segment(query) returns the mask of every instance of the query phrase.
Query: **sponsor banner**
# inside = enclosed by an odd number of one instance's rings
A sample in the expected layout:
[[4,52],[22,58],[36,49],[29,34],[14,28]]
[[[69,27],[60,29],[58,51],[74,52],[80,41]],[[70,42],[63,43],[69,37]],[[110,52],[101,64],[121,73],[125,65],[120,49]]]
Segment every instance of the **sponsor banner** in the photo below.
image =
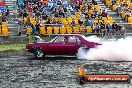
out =
[[0,0],[0,6],[5,6],[5,0]]
[[131,78],[129,74],[96,74],[98,75],[94,74],[90,74],[83,76],[86,78],[87,82],[94,82],[94,83],[98,82],[107,83],[105,82],[118,83],[116,82],[121,83],[119,82],[123,83],[121,82],[126,83],[130,83],[131,79]]

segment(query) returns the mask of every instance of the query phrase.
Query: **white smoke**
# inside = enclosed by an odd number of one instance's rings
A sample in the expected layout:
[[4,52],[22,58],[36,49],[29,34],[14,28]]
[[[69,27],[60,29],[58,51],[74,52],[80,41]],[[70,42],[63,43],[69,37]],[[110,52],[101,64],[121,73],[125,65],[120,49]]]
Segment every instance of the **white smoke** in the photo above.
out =
[[101,45],[96,48],[91,49],[87,51],[85,51],[85,50],[81,48],[78,50],[77,57],[80,59],[97,60],[101,60],[112,61],[132,61],[132,37],[128,37],[124,39],[122,38],[123,39],[118,39],[116,42],[115,40],[113,41],[103,40],[103,39],[92,36],[93,37],[88,37],[87,40],[97,42],[99,42],[103,45]]

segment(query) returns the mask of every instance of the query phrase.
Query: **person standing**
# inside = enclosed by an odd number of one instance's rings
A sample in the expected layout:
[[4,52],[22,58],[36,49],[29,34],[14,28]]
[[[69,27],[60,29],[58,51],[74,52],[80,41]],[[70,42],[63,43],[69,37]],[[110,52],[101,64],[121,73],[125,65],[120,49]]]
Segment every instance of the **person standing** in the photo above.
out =
[[13,5],[12,8],[13,6],[13,10],[14,18],[18,17],[17,16],[17,11],[18,13],[17,9],[18,11],[18,6],[16,2],[15,1]]
[[18,20],[18,36],[20,36],[22,32],[23,28],[23,18],[21,16]]

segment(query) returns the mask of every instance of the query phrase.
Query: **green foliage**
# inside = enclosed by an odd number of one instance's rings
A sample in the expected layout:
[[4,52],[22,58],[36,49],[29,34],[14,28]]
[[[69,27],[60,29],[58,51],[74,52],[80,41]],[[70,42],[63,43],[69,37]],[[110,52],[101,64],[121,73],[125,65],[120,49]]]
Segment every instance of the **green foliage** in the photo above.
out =
[[26,48],[26,45],[24,44],[13,44],[9,45],[0,45],[0,51],[9,50],[21,50]]

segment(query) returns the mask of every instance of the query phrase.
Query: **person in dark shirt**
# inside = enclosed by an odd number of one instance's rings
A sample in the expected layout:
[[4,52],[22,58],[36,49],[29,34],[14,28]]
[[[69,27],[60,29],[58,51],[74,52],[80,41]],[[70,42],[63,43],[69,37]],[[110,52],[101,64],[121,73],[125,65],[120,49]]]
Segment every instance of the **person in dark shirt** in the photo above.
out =
[[6,6],[5,15],[5,16],[9,16],[10,15],[8,6]]
[[43,20],[47,20],[48,17],[44,11],[42,14],[42,16]]
[[36,25],[35,24],[37,34],[39,34],[40,30],[40,25],[38,21]]
[[72,27],[76,25],[75,20],[76,19],[72,19],[71,25]]
[[97,2],[94,0],[92,0],[92,4],[95,5],[97,5]]
[[23,14],[23,18],[27,18],[28,14],[27,15],[26,9]]
[[113,22],[112,26],[112,30],[114,31],[111,32],[116,33],[117,30],[118,32],[118,24],[117,26],[116,22]]
[[91,18],[95,19],[96,17],[96,15],[94,11],[91,15]]
[[89,19],[89,14],[87,12],[85,15],[85,19]]
[[96,33],[100,33],[101,32],[100,27],[98,23],[95,24],[94,32]]
[[105,10],[103,10],[101,15],[103,16],[101,17],[107,17],[107,12],[106,14]]
[[88,4],[88,9],[89,11],[92,7],[92,4]]
[[41,16],[40,12],[37,10],[35,15],[37,18]]
[[105,29],[105,23],[103,19],[101,23],[100,21],[100,26],[101,32],[102,34]]
[[4,14],[2,17],[2,22],[6,22],[7,20],[6,16]]
[[57,1],[57,5],[62,5],[61,1],[59,0]]
[[78,22],[80,26],[84,23],[83,22],[80,18],[78,21]]
[[27,8],[26,7],[26,6],[23,2],[20,8],[23,9]]
[[102,21],[102,16],[100,12],[98,15],[98,23],[101,19]]
[[35,5],[33,9],[33,11],[35,14],[38,9],[37,5]]

